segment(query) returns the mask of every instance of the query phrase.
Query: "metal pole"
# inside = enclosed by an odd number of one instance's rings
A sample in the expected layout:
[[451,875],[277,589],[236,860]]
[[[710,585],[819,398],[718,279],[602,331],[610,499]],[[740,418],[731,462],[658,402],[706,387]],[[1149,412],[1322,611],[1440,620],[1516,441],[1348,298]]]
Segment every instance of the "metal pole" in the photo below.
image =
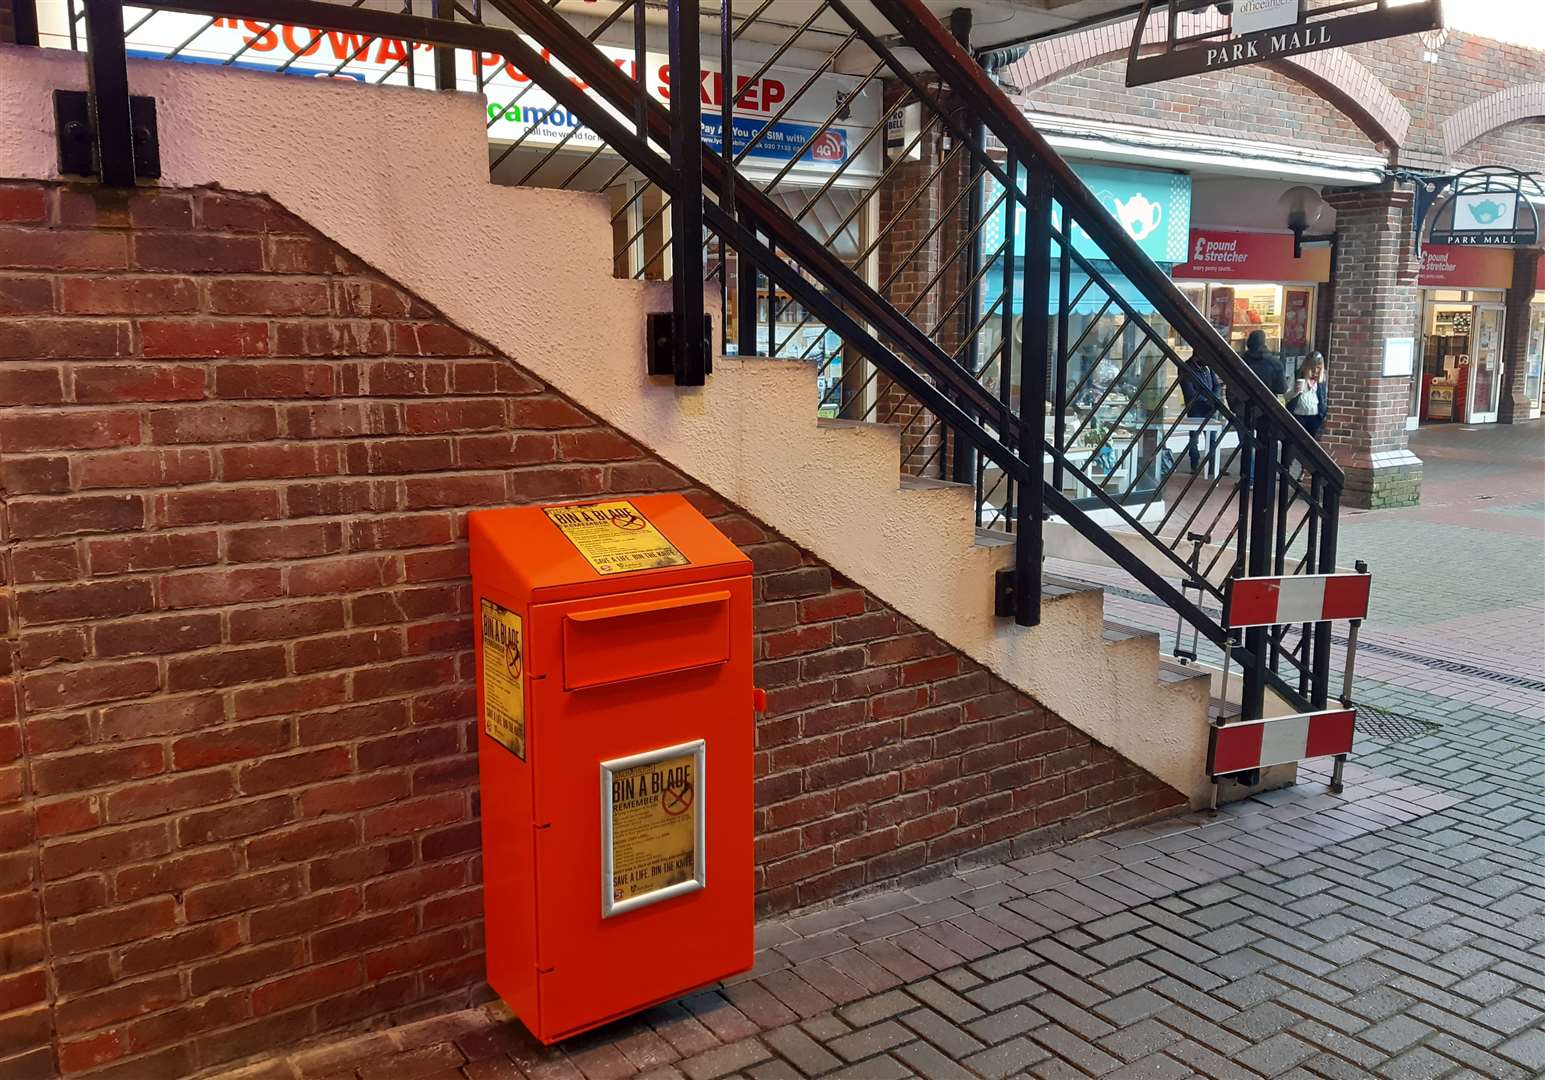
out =
[[1042,255],[1050,246],[1052,189],[1049,175],[1029,173],[1027,189],[1025,282],[1024,339],[1019,359],[1021,372],[1019,409],[1021,438],[1017,451],[1027,470],[1017,509],[1016,532],[1016,624],[1032,627],[1040,622],[1045,478],[1044,414],[1048,388],[1050,266]]
[[[1321,531],[1317,572],[1321,574],[1334,573],[1337,545],[1340,492],[1327,482],[1323,490]],[[1327,708],[1329,696],[1329,679],[1332,639],[1330,623],[1316,623],[1313,651],[1312,702],[1316,709]]]
[[[1270,576],[1273,564],[1271,547],[1277,443],[1270,429],[1271,419],[1262,409],[1255,424],[1256,444],[1253,456],[1253,476],[1250,494],[1251,502],[1250,538],[1247,555],[1249,576]],[[1245,670],[1241,704],[1241,719],[1247,721],[1260,719],[1264,714],[1264,696],[1270,632],[1266,627],[1246,629],[1245,645],[1251,656],[1250,666]]]
[[[1004,192],[1005,233],[1002,281],[1001,341],[998,362],[998,399],[1003,415],[1009,415],[1012,408],[1012,377],[1014,370],[1015,354],[1013,338],[1014,282],[1016,222],[1020,206],[1016,189],[1012,186]],[[976,525],[982,525],[982,512],[986,494],[983,479],[985,463],[978,458],[975,473],[977,486]],[[1003,513],[1006,527],[1014,514],[1014,479],[1005,472],[1004,477]],[[1012,181],[1017,175],[1018,166],[1016,152],[1011,148],[1007,151],[1006,174]]]
[[[755,356],[757,349],[756,323],[757,319],[757,269],[744,253],[737,253],[737,352],[741,357]],[[750,231],[753,227],[749,218],[742,214],[740,219],[741,225]]]
[[133,187],[135,183],[132,127],[124,36],[122,0],[85,0],[87,27],[89,87],[91,96],[99,175],[103,185],[113,187]]
[[[956,316],[969,333],[981,311],[982,298],[980,285],[982,250],[981,235],[977,228],[982,219],[986,174],[984,170],[970,180],[971,188],[966,201],[965,228],[967,235],[975,234],[966,253],[964,274],[970,283],[964,311]],[[975,453],[966,442],[957,437],[951,459],[951,479],[958,483],[969,483],[976,473]],[[975,171],[975,161],[986,156],[986,130],[979,118],[973,116],[970,123],[972,154],[967,155],[961,167],[969,178]],[[980,358],[979,335],[974,333],[964,344],[962,360],[968,371],[979,377]],[[1006,197],[1005,208],[1012,206]]]
[[[1068,241],[1060,252],[1059,265],[1059,296],[1057,322],[1057,349],[1053,411],[1053,445],[1056,452],[1053,458],[1053,487],[1061,492],[1064,480],[1063,457],[1068,449],[1066,445],[1067,375],[1068,377],[1071,288],[1071,223],[1064,211],[1063,224],[1063,235]],[[1027,246],[1025,261],[1027,268],[1032,258],[1050,257],[1050,244],[1045,253],[1031,253]],[[1044,418],[1040,428],[1044,433]]]
[[703,234],[703,184],[699,74],[701,70],[699,0],[677,0],[669,5],[669,53],[672,73],[671,114],[671,155],[678,180],[671,194],[672,274],[675,332],[674,379],[677,385],[700,386],[705,382],[707,366],[704,327],[704,269],[701,249]]
[[[455,48],[437,44],[434,48],[434,68],[436,89],[442,91],[453,91],[457,89],[457,83],[455,65]],[[431,17],[450,21],[454,19],[455,7],[454,0],[431,0]]]
[[[720,98],[721,112],[720,153],[724,168],[719,199],[721,207],[729,216],[735,214],[735,155],[734,108],[738,95],[733,63],[732,0],[721,0],[720,15]],[[729,296],[733,286],[738,300],[740,295],[739,278],[746,273],[745,258],[737,257],[735,272],[737,282],[732,286],[729,275],[728,245],[722,235],[719,239],[719,267],[721,310],[721,351],[728,351],[728,335]]]

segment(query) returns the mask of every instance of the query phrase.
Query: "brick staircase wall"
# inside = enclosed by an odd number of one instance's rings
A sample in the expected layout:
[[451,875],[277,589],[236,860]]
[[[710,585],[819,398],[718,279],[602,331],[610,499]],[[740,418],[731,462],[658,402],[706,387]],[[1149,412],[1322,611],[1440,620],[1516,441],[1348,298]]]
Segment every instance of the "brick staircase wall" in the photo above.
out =
[[1054,716],[784,539],[577,407],[267,199],[207,189],[118,192],[22,182],[0,185],[0,465],[6,645],[0,695],[0,1076],[15,1080],[56,1075],[173,1078],[367,1023],[425,1015],[482,997],[480,869],[465,513],[474,507],[682,490],[756,562],[757,680],[770,698],[757,730],[757,908],[764,914],[810,904],[1011,842],[1026,849],[1180,809],[1183,797]]

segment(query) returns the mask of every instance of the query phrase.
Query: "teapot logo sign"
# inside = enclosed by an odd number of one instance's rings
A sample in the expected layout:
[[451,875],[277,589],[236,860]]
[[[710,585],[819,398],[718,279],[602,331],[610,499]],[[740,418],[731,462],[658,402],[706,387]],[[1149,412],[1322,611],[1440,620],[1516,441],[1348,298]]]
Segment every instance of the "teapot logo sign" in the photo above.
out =
[[845,133],[837,130],[829,130],[822,133],[812,144],[810,152],[812,159],[816,161],[839,162],[844,161],[847,155]]
[[1142,241],[1154,232],[1160,225],[1163,215],[1163,204],[1151,201],[1141,193],[1137,193],[1125,202],[1118,198],[1113,198],[1118,220],[1135,240]]
[[1479,202],[1473,202],[1468,205],[1469,214],[1480,225],[1490,225],[1499,220],[1503,214],[1505,207],[1502,203],[1495,200],[1486,200]]

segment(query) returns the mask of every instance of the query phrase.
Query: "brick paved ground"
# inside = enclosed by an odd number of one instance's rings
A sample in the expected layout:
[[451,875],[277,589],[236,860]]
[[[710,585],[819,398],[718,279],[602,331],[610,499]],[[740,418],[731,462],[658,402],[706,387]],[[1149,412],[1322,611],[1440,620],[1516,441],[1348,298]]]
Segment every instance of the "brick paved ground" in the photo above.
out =
[[[1142,1078],[1525,1078],[1545,1075],[1545,692],[1506,684],[1502,676],[1545,677],[1545,513],[1545,433],[1536,426],[1483,432],[1423,432],[1414,445],[1429,462],[1424,506],[1349,519],[1343,550],[1373,559],[1382,587],[1357,697],[1440,725],[1432,735],[1397,743],[1361,738],[1344,799],[1326,794],[1323,771],[1304,770],[1299,787],[1202,815],[1012,860],[761,927],[758,967],[752,975],[551,1051],[539,1048],[495,1005],[258,1064],[243,1079],[283,1077],[604,1080],[639,1074],[653,1078],[939,1077]],[[1115,597],[1110,606],[1152,622],[1151,606]],[[1432,666],[1450,659],[1470,665],[1460,672]]]

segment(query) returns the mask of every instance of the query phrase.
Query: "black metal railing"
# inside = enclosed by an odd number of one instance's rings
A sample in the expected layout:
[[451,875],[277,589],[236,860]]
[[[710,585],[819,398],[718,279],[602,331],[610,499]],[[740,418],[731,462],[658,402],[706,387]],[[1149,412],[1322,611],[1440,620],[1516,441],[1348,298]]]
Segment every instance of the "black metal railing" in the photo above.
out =
[[[1261,716],[1267,688],[1304,709],[1328,700],[1329,627],[1250,632],[1232,642],[1212,613],[1228,576],[1332,571],[1343,473],[996,86],[965,46],[914,0],[871,0],[861,18],[845,0],[814,0],[796,21],[777,21],[767,0],[747,12],[671,0],[663,53],[650,52],[662,31],[641,0],[622,0],[596,16],[560,14],[552,0],[392,0],[390,10],[316,0],[185,0],[130,11],[124,25],[129,51],[241,64],[263,48],[269,69],[483,92],[488,97],[491,177],[498,182],[581,188],[612,199],[617,274],[673,281],[672,367],[679,382],[703,382],[713,351],[701,332],[705,290],[719,290],[718,348],[731,354],[805,358],[817,368],[821,415],[901,426],[903,470],[973,485],[980,528],[1011,534],[1016,568],[1000,590],[1001,612],[1028,626],[1038,622],[1047,516],[1072,528],[1243,666],[1245,717]],[[43,30],[44,44],[85,45],[80,22],[125,17],[119,0],[68,0],[68,27]],[[671,93],[661,64],[698,74],[701,93]],[[149,34],[156,20],[185,20],[185,36]],[[901,46],[923,56],[926,74],[896,55]],[[697,56],[704,38],[717,39],[711,64]]]

